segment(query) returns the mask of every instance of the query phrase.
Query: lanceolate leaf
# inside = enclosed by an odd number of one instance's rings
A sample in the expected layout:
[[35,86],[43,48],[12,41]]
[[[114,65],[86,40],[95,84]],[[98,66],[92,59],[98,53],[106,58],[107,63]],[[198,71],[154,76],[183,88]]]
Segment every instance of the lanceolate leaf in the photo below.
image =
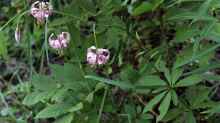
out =
[[198,59],[210,53],[211,52],[213,52],[216,48],[220,47],[220,44],[217,44],[213,46],[208,48],[209,49],[204,49],[203,51],[199,51],[195,54],[194,55],[192,49],[188,49],[188,51],[183,55],[179,55],[181,56],[177,57],[177,59],[175,63],[174,68],[177,68],[189,63]]
[[161,80],[160,77],[152,75],[147,75],[142,77],[137,81],[137,82],[136,86],[139,87],[143,87],[158,86],[163,86],[167,85],[165,81]]
[[193,114],[193,112],[189,111],[191,112],[186,112],[186,123],[196,123],[196,120]]
[[160,114],[157,118],[157,121],[161,121],[162,119],[166,114],[170,106],[171,98],[171,92],[168,92],[167,94],[161,103],[159,107],[159,110]]
[[195,85],[202,81],[202,79],[201,75],[193,75],[188,77],[187,77],[184,79],[179,81],[175,86],[178,87],[182,87]]
[[153,11],[161,5],[164,1],[165,0],[153,0],[149,2],[147,1],[142,2],[140,5],[133,10],[132,15],[135,15],[136,16],[144,13],[147,12]]
[[129,83],[124,82],[115,80],[112,80],[101,77],[90,75],[86,75],[85,78],[95,80],[106,83],[107,84],[108,84],[120,87],[124,89],[133,89],[134,87]]
[[143,111],[143,113],[145,113],[153,109],[155,105],[157,105],[159,103],[166,93],[167,92],[163,92],[161,93],[153,98],[153,99],[148,102]]
[[171,93],[173,104],[177,106],[178,104],[178,96],[176,92],[174,91],[176,90],[171,90]]
[[148,2],[142,2],[144,3],[140,3],[142,4],[140,5],[136,8],[134,10],[132,14],[133,15],[139,15],[143,13],[151,11],[153,8],[154,7],[152,3]]
[[171,77],[172,81],[171,79],[173,85],[174,84],[175,84],[182,74],[183,72],[184,71],[180,68],[176,68],[178,69],[174,69],[173,68]]

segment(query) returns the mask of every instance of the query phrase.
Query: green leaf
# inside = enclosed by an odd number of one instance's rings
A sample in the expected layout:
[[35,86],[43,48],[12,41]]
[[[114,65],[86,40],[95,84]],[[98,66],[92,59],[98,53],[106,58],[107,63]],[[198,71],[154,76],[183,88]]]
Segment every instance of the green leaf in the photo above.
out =
[[202,74],[202,78],[205,80],[214,81],[220,81],[220,76],[219,75],[205,74],[203,76]]
[[6,35],[1,31],[0,32],[0,40],[1,38],[0,42],[1,46],[0,44],[0,56],[4,58],[8,57],[7,56],[8,51],[7,48],[8,50],[7,45],[7,40],[8,40]]
[[145,75],[147,76],[143,76],[137,81],[136,86],[138,87],[142,87],[157,86],[163,86],[167,85],[165,81],[161,80],[160,77],[152,75]]
[[166,68],[164,71],[164,74],[166,78],[170,85],[172,85],[172,81],[171,78],[172,80],[170,70]]
[[208,9],[209,9],[211,4],[213,0],[206,0],[206,2],[205,0],[203,4],[202,4],[198,10],[198,14],[203,15],[208,14]]
[[27,95],[24,99],[22,103],[25,105],[26,105],[30,106],[35,104],[41,101],[42,101],[47,98],[52,96],[54,93],[54,91],[47,91],[45,92],[34,92]]
[[142,14],[146,12],[152,11],[152,10],[154,7],[152,3],[148,2],[143,2],[137,7],[136,7],[132,13],[132,15],[136,16]]
[[183,72],[183,69],[179,68],[175,69],[173,69],[171,75],[172,73],[171,77],[172,81],[171,79],[173,85],[174,84],[177,82],[177,81],[181,76]]
[[66,89],[71,89],[77,91],[79,91],[83,89],[87,89],[88,85],[88,83],[84,80],[81,69],[79,66],[80,65],[65,63],[64,66],[56,64],[54,64],[50,65],[50,66],[52,70],[52,77],[49,78],[54,78],[59,85],[63,85]]
[[202,21],[217,21],[216,18],[213,17],[209,15],[200,15],[196,12],[192,12],[186,11],[188,12],[179,12],[174,15],[170,17],[169,16],[167,21],[181,21],[190,20],[194,20],[194,22],[199,20]]
[[52,117],[54,118],[59,116],[68,112],[68,111],[71,106],[70,104],[62,103],[63,104],[58,104],[50,105],[45,108],[38,113],[36,117],[37,118],[52,118]]
[[73,114],[69,113],[69,114],[63,116],[57,119],[54,123],[71,123],[73,119]]
[[171,90],[171,94],[173,103],[176,107],[178,104],[178,96],[175,90]]
[[189,111],[191,112],[186,112],[186,123],[196,123],[196,119],[193,114],[193,112]]
[[164,1],[165,0],[153,0],[152,3],[154,5],[153,10],[154,10],[161,5]]
[[198,34],[198,29],[194,28],[190,27],[192,28],[186,27],[180,27],[176,29],[178,30],[177,31],[175,35],[174,41],[178,43],[184,42],[191,38],[197,34]]
[[[186,89],[185,92],[186,98],[188,102],[190,105],[191,109],[199,109],[198,106],[199,108],[201,104],[202,105],[206,102],[210,101],[210,88],[200,85],[202,86],[197,85],[199,86],[193,86]],[[205,108],[204,106],[203,108]]]
[[78,81],[83,79],[82,72],[79,66],[74,64],[65,63],[64,66],[59,65],[57,64],[53,64],[51,65],[52,73],[53,77],[62,82],[68,83],[74,81],[75,79],[75,81],[79,80]]
[[154,0],[149,2],[147,1],[148,2],[145,1],[143,2],[133,10],[132,15],[136,16],[142,14],[146,12],[148,12],[156,10],[156,8],[157,8],[165,1],[163,0]]
[[162,120],[163,122],[167,122],[171,121],[175,119],[183,113],[183,110],[179,108],[175,108],[170,110],[169,110],[165,116]]
[[161,103],[159,107],[159,110],[160,114],[157,118],[157,121],[161,121],[166,114],[170,106],[171,98],[171,92],[168,92],[167,94]]
[[206,110],[207,111],[205,111],[201,113],[212,115],[216,113],[220,113],[220,104],[219,103],[215,103],[217,104],[211,108]]
[[155,105],[157,105],[164,96],[165,96],[166,92],[162,92],[164,93],[161,93],[153,98],[154,99],[150,100],[144,108],[143,113],[145,113],[153,109]]
[[72,107],[67,111],[71,112],[75,112],[81,110],[83,107],[83,103],[81,102]]
[[94,80],[106,83],[107,84],[108,84],[112,85],[117,86],[123,89],[133,89],[134,87],[129,83],[124,82],[115,80],[106,79],[101,77],[90,75],[86,75],[85,78]]
[[185,73],[182,75],[188,76],[186,75],[196,74],[200,74],[204,73],[213,69],[220,68],[220,62],[211,62],[210,64],[202,66],[197,69],[194,70],[190,72]]
[[213,52],[214,50],[220,46],[220,44],[217,44],[211,47],[208,47],[207,49],[207,47],[202,50],[197,52],[196,54],[194,53],[193,52],[192,48],[185,49],[187,50],[182,54],[178,56],[174,66],[174,68],[177,68],[182,66],[193,61],[201,58],[208,54]]
[[59,87],[58,86],[55,80],[54,80],[49,76],[48,76],[43,75],[37,74],[35,75],[34,75],[31,81],[31,82],[36,90],[43,91],[50,91],[55,89]]
[[88,94],[85,100],[90,103],[92,103],[94,96],[94,92],[92,92]]
[[201,75],[191,75],[193,76],[186,77],[186,78],[179,81],[175,86],[178,87],[182,87],[195,85],[202,81],[202,79]]

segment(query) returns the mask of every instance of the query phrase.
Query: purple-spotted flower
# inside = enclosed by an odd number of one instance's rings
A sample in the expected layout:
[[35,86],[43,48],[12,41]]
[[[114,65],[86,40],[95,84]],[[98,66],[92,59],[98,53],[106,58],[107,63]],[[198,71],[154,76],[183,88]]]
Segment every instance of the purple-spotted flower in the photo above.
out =
[[54,48],[55,49],[62,49],[67,47],[70,40],[70,34],[67,32],[62,32],[62,33],[56,36],[52,33],[49,38],[49,43],[50,47]]
[[38,22],[42,23],[45,19],[46,18],[48,18],[52,13],[53,8],[51,4],[48,2],[41,1],[37,1],[33,3],[31,7],[31,15],[36,18]]
[[109,59],[110,55],[110,54],[109,50],[100,48],[101,49],[98,49],[94,46],[93,46],[87,49],[87,63],[91,65],[95,65],[97,64],[99,65],[106,64]]

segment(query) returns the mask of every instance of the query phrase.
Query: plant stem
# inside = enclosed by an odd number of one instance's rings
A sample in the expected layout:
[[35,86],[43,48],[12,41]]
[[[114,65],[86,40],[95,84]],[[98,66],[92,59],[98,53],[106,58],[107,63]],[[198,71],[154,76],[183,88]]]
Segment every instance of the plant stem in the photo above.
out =
[[48,48],[48,44],[47,40],[48,34],[47,36],[48,32],[48,18],[46,18],[45,27],[45,39],[44,43],[46,56],[47,64],[48,65],[49,65],[49,61]]
[[93,24],[93,31],[94,41],[97,49],[98,47],[98,45],[96,35],[96,28],[95,30],[96,26],[97,25]]
[[107,96],[108,88],[106,86],[103,97],[101,104],[101,106],[99,110],[99,115],[98,116],[97,123],[100,123],[101,118],[103,110],[106,97]]

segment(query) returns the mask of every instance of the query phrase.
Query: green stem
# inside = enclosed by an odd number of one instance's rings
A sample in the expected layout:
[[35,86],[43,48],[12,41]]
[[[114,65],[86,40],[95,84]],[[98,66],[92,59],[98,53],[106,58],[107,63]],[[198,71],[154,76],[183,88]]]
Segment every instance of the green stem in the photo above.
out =
[[29,49],[29,58],[30,72],[30,76],[32,79],[33,71],[33,67],[32,54],[32,49],[31,42],[33,39],[31,35],[31,41],[30,39],[28,43],[29,47],[28,45]]
[[46,56],[47,61],[47,65],[49,65],[49,61],[48,48],[48,44],[47,40],[48,36],[48,18],[46,18],[45,27],[45,39],[44,43]]
[[105,88],[105,90],[101,104],[101,106],[99,110],[99,115],[98,116],[97,123],[100,123],[101,118],[104,106],[106,97],[107,96],[108,88]]
[[95,43],[97,49],[98,47],[98,46],[96,34],[96,26],[97,25],[93,24],[93,31],[94,41]]

